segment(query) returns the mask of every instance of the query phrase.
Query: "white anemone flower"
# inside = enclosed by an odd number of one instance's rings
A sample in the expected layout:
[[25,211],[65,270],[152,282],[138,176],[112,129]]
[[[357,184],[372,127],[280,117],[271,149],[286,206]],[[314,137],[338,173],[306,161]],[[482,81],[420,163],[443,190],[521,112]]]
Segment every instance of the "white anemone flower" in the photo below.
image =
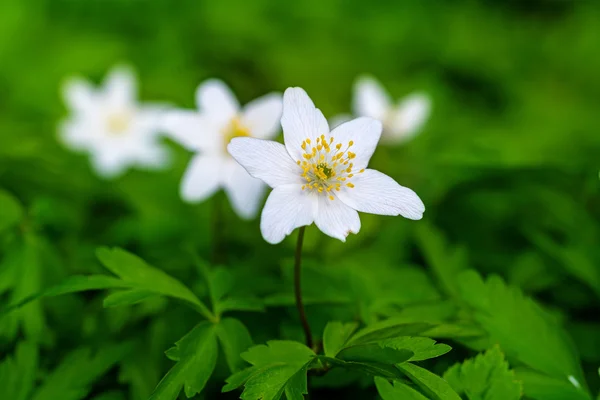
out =
[[316,108],[306,92],[300,88],[288,88],[284,94],[282,122],[285,145],[272,141],[249,138],[233,138],[228,147],[230,154],[253,176],[262,180],[273,189],[269,196],[262,212],[260,227],[264,239],[271,244],[279,243],[296,228],[314,223],[325,234],[343,241],[351,233],[358,233],[361,225],[357,211],[383,215],[401,216],[415,220],[421,219],[425,208],[423,203],[413,190],[401,186],[389,176],[367,167],[381,135],[382,124],[375,119],[363,117],[347,122],[330,131],[327,121],[320,110]]
[[91,156],[91,162],[98,175],[104,178],[115,178],[130,167],[134,166],[150,169],[163,168],[168,162],[168,152],[159,141],[161,107],[141,105],[137,100],[137,85],[133,70],[124,66],[118,66],[111,70],[100,88],[95,88],[87,81],[80,78],[71,78],[64,84],[63,95],[71,114],[59,127],[59,137],[65,146],[73,150],[85,152]]
[[251,176],[227,153],[227,145],[232,138],[241,136],[265,139],[273,138],[278,132],[282,106],[281,94],[271,93],[254,100],[242,108],[229,88],[222,81],[211,79],[200,85],[196,92],[196,102],[199,110],[183,110],[171,111],[165,116],[164,127],[169,135],[189,150],[196,152],[181,181],[180,194],[185,202],[199,202],[209,197],[222,187],[225,191],[234,210],[241,218],[248,219],[255,217],[258,211],[266,188],[262,181]]
[[371,117],[381,121],[383,125],[382,143],[393,144],[405,142],[412,138],[418,133],[430,114],[431,104],[429,97],[422,93],[414,92],[395,104],[389,95],[377,80],[369,76],[362,76],[355,82],[353,109],[355,115]]

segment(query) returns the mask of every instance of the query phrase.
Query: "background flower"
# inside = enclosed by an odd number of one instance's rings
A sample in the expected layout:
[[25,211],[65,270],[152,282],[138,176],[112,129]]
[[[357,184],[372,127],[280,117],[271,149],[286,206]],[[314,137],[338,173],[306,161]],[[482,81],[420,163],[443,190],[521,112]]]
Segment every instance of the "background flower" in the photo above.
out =
[[116,177],[132,166],[147,168],[163,168],[168,162],[168,154],[159,141],[161,107],[156,106],[146,106],[138,103],[136,79],[130,67],[118,66],[111,70],[101,87],[95,88],[87,81],[79,78],[70,78],[63,87],[63,94],[71,115],[61,124],[59,137],[66,146],[74,150],[89,153],[94,168],[99,175],[106,178]]
[[183,199],[188,202],[197,202],[206,199],[220,188],[224,189],[234,210],[241,218],[251,218],[256,215],[264,192],[264,186],[260,180],[253,178],[227,154],[226,147],[232,138],[242,136],[270,139],[277,134],[281,112],[281,96],[275,93],[269,94],[252,101],[242,108],[231,91],[223,82],[216,80],[208,80],[199,86],[196,92],[196,103],[199,111],[173,111],[166,115],[163,126],[171,137],[196,154],[190,163],[182,179],[180,192]]

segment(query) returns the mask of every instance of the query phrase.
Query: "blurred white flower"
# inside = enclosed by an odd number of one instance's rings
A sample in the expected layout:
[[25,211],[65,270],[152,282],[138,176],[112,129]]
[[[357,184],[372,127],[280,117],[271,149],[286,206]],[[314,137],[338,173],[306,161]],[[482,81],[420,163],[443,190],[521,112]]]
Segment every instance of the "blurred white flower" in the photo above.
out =
[[266,241],[273,244],[279,243],[296,228],[314,223],[326,234],[342,241],[351,233],[357,233],[361,225],[357,211],[385,215],[400,215],[413,220],[421,219],[425,208],[419,197],[410,189],[401,186],[391,178],[380,172],[366,168],[380,138],[382,126],[380,122],[371,118],[363,117],[344,123],[330,132],[328,124],[320,110],[316,108],[304,90],[300,88],[288,88],[284,94],[282,122],[285,145],[272,141],[249,138],[234,138],[228,146],[228,151],[251,175],[262,180],[273,189],[268,198],[261,217],[261,232]]
[[362,76],[355,82],[353,109],[356,116],[366,116],[380,120],[383,124],[382,143],[392,144],[405,142],[416,135],[430,114],[431,104],[429,97],[422,93],[412,93],[401,100],[398,104],[394,104],[389,95],[377,80],[369,76]]
[[164,127],[169,135],[188,149],[197,153],[192,160],[185,173],[181,184],[180,193],[183,200],[189,202],[201,201],[209,197],[220,188],[224,189],[234,210],[242,218],[253,218],[257,213],[266,187],[261,180],[251,177],[227,152],[227,145],[233,137],[244,136],[266,139],[272,138],[278,133],[282,104],[281,95],[274,93],[263,96],[249,103],[242,109],[230,89],[220,80],[208,80],[199,86],[196,93],[196,101],[199,111],[185,110],[172,111],[165,115]]
[[73,150],[87,152],[91,157],[91,162],[98,175],[105,178],[113,178],[121,174],[131,166],[154,169],[164,167],[168,162],[168,153],[159,140],[161,107],[155,106],[146,106],[138,103],[136,81],[133,71],[124,65],[112,68],[101,87],[95,88],[88,81],[78,78],[68,79],[63,88],[63,96],[71,114],[59,127],[59,137],[66,146]]

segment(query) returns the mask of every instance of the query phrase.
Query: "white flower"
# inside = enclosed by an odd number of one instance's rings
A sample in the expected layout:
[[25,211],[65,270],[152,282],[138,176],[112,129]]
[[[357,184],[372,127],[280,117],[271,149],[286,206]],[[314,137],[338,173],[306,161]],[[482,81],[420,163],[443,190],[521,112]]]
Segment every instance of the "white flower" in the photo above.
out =
[[364,75],[357,80],[354,89],[354,102],[353,107],[355,115],[371,117],[380,120],[383,124],[382,143],[398,143],[407,141],[417,134],[429,115],[431,106],[429,98],[421,93],[412,93],[395,105],[388,94],[376,79]]
[[63,94],[71,115],[60,127],[59,137],[69,149],[90,153],[92,164],[98,174],[105,178],[112,178],[121,174],[129,167],[159,168],[168,164],[168,152],[159,142],[160,122],[160,108],[156,106],[141,106],[136,99],[137,92],[135,76],[129,68],[121,66],[112,69],[106,78],[102,87],[96,89],[88,82],[79,78],[72,78],[67,81],[63,89]]
[[192,160],[185,173],[181,184],[180,193],[183,200],[189,202],[201,201],[209,197],[220,188],[224,189],[236,213],[243,218],[253,218],[257,213],[266,187],[261,180],[251,177],[227,152],[227,145],[232,138],[240,136],[254,137],[263,139],[272,138],[278,133],[282,104],[281,95],[273,93],[254,100],[241,109],[239,103],[226,85],[219,80],[208,80],[199,86],[196,93],[196,101],[199,111],[173,111],[165,116],[164,127],[173,138],[187,148],[197,153]]
[[253,176],[262,180],[273,189],[268,198],[261,217],[261,232],[266,241],[273,244],[279,243],[296,228],[314,223],[326,234],[342,241],[351,233],[357,233],[361,225],[357,211],[385,215],[399,215],[416,220],[421,218],[425,208],[419,197],[411,190],[401,186],[391,178],[380,172],[366,168],[380,138],[382,126],[380,122],[372,118],[362,117],[343,124],[330,132],[328,124],[320,110],[316,108],[304,90],[300,88],[288,88],[284,94],[282,122],[285,145],[272,141],[247,138],[234,138],[228,146],[228,151]]

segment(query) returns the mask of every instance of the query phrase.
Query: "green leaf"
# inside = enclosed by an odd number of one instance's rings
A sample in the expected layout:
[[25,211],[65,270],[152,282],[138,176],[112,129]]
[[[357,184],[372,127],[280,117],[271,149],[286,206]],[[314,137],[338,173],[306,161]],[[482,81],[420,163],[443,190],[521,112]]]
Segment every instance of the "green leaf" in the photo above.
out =
[[338,321],[332,321],[327,324],[324,330],[323,339],[323,346],[325,355],[331,357],[335,357],[337,354],[344,346],[350,337],[358,327],[358,323],[353,322],[351,323],[345,323]]
[[340,367],[351,371],[355,371],[372,376],[378,376],[390,379],[398,379],[403,377],[403,375],[397,367],[391,364],[387,364],[374,362],[366,362],[346,361],[335,358],[324,356],[319,356],[318,358],[321,362],[328,364],[332,367]]
[[174,278],[160,270],[148,265],[140,258],[121,249],[117,248],[110,249],[106,248],[100,248],[97,252],[98,257],[105,267],[118,276],[125,282],[129,283],[132,288],[143,289],[182,300],[190,304],[209,320],[215,321],[215,318],[205,305],[184,285]]
[[252,339],[248,330],[243,323],[236,319],[232,318],[225,318],[219,322],[216,328],[216,333],[224,353],[228,365],[232,373],[236,372],[244,367],[245,363],[240,356],[240,354],[247,350],[252,344]]
[[102,376],[116,363],[126,356],[133,346],[129,343],[114,345],[104,345],[101,351],[94,354],[87,348],[81,348],[72,352],[65,357],[61,363],[52,373],[47,376],[42,385],[35,393],[32,400],[79,400],[85,398],[89,392],[91,384],[97,379]]
[[215,312],[218,316],[230,311],[246,311],[261,312],[265,310],[263,302],[260,299],[252,297],[228,297],[219,301],[215,308]]
[[177,362],[161,380],[152,394],[149,400],[175,400],[183,388],[187,398],[191,397],[203,390],[215,367],[218,353],[217,344],[216,329],[214,325],[208,322],[202,322],[177,342],[175,346],[166,352],[168,358]]
[[234,277],[230,271],[222,267],[219,267],[214,269],[210,275],[210,282],[211,300],[214,305],[218,304],[221,299],[228,295],[233,287],[234,283]]
[[414,389],[399,381],[394,381],[393,385],[386,379],[379,377],[375,377],[374,380],[379,394],[383,400],[428,400],[426,397]]
[[130,289],[116,292],[109,295],[105,298],[103,302],[103,306],[107,308],[112,307],[123,306],[127,306],[139,303],[152,297],[156,296],[156,293],[145,289]]
[[481,399],[490,400],[517,400],[521,398],[522,388],[520,382],[516,380],[514,372],[509,369],[508,363],[504,360],[504,356],[497,345],[483,354],[479,354],[477,357],[465,361],[461,364],[456,364],[445,372],[444,377],[457,393],[465,396],[470,400],[477,400]]
[[11,194],[3,190],[0,190],[0,232],[1,232],[19,223],[23,217],[24,212],[18,200]]
[[360,330],[348,340],[348,345],[367,343],[399,336],[407,336],[416,335],[434,327],[434,324],[424,323],[407,323],[405,320],[401,319],[390,318],[368,326]]
[[579,382],[584,382],[577,354],[568,336],[552,317],[531,299],[523,295],[521,291],[516,288],[506,286],[498,276],[491,276],[485,283],[475,271],[466,271],[458,277],[460,292],[462,297],[472,309],[476,320],[489,335],[492,341],[498,343],[509,357],[514,357],[528,366],[552,376],[563,379],[573,375]]
[[377,343],[372,343],[368,344],[360,344],[347,347],[341,350],[336,357],[341,360],[348,361],[370,363],[397,364],[405,362],[413,357],[414,353],[412,351],[404,349],[396,349],[389,347],[384,347]]
[[576,386],[567,379],[559,379],[547,376],[535,371],[523,368],[515,369],[516,379],[522,382],[524,394],[529,398],[537,400],[592,400],[591,396],[580,387]]
[[438,357],[449,352],[452,348],[445,344],[437,343],[432,339],[424,337],[418,337],[403,336],[395,338],[387,339],[377,342],[381,347],[410,350],[414,355],[407,361],[420,361]]
[[423,368],[422,368],[410,363],[405,363],[397,366],[401,371],[425,393],[433,400],[462,400],[458,395],[444,379]]
[[242,354],[242,358],[249,362],[253,366],[235,374],[228,379],[223,391],[230,391],[244,383],[245,387],[240,399],[247,400],[278,400],[287,389],[287,397],[296,400],[306,391],[306,372],[310,364],[314,361],[315,353],[303,344],[291,341],[270,341],[265,345],[254,346]]
[[33,343],[27,342],[22,342],[17,345],[13,359],[9,355],[0,362],[0,390],[3,394],[2,397],[6,399],[17,400],[27,400],[33,388],[36,377],[38,365],[38,353],[37,348]]

